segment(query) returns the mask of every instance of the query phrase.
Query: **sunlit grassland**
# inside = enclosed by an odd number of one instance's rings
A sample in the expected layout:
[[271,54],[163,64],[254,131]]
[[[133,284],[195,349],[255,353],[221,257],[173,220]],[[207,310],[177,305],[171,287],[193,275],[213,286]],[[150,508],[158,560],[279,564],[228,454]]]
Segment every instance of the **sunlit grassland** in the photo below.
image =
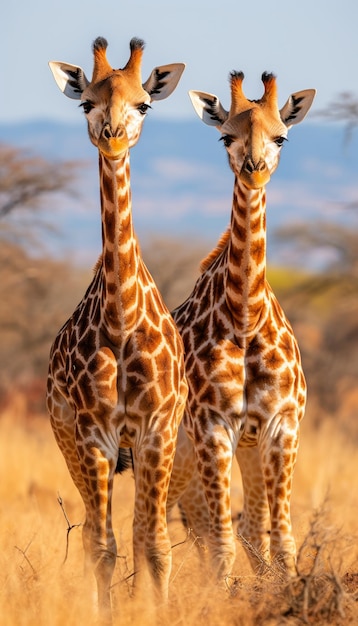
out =
[[[118,550],[117,566],[113,580],[113,596],[115,608],[115,624],[206,625],[250,626],[254,624],[329,624],[353,624],[358,622],[357,592],[358,550],[356,538],[358,502],[358,492],[356,480],[357,460],[355,445],[343,437],[334,423],[315,430],[311,426],[308,412],[302,427],[300,451],[295,476],[292,503],[293,522],[300,555],[297,582],[284,592],[279,583],[279,572],[273,571],[271,578],[259,581],[252,576],[244,553],[239,544],[232,589],[212,587],[206,573],[200,569],[195,537],[187,536],[178,520],[174,519],[170,526],[173,548],[173,567],[170,588],[170,602],[160,621],[151,613],[149,593],[145,599],[131,598],[132,563],[131,532],[133,505],[133,480],[131,472],[116,478],[113,511],[113,518]],[[83,520],[83,506],[52,435],[47,419],[41,416],[24,419],[21,415],[21,407],[15,407],[0,416],[0,623],[9,626],[74,626],[94,624],[96,615],[93,577],[84,577],[83,556],[80,525]],[[233,473],[233,518],[240,511],[242,495],[239,472],[235,466]],[[68,538],[68,555],[65,561]]]

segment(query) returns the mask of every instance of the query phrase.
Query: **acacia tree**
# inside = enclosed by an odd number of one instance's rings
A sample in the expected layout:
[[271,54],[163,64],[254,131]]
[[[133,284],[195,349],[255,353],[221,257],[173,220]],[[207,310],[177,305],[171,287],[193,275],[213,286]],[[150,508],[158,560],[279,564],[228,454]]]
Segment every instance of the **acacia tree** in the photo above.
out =
[[39,227],[50,226],[44,217],[42,210],[49,205],[50,196],[52,206],[56,195],[71,194],[75,193],[72,187],[80,165],[70,161],[58,163],[48,161],[39,156],[27,153],[22,150],[0,143],[0,237],[7,240],[11,239],[17,242],[34,234]]
[[353,131],[358,127],[358,97],[352,92],[347,91],[340,94],[326,107],[316,113],[316,117],[329,120],[330,121],[343,123],[345,128],[345,137],[346,141],[350,141]]
[[[77,163],[67,162],[50,162],[40,157],[6,145],[0,145],[0,366],[0,397],[4,398],[12,386],[28,385],[31,380],[40,379],[44,381],[49,346],[54,334],[63,322],[67,313],[71,310],[81,276],[65,263],[58,262],[39,255],[39,245],[36,246],[36,258],[30,252],[34,240],[38,242],[38,230],[52,227],[43,209],[56,206],[55,199],[73,193],[72,188],[78,169]],[[66,290],[61,287],[65,282]]]
[[67,186],[69,177],[72,178],[73,163],[63,163],[59,168],[57,164],[52,164],[37,156],[23,156],[22,151],[6,145],[0,145],[0,218],[3,219],[16,209],[30,208],[32,210],[38,209],[44,194],[61,191]]

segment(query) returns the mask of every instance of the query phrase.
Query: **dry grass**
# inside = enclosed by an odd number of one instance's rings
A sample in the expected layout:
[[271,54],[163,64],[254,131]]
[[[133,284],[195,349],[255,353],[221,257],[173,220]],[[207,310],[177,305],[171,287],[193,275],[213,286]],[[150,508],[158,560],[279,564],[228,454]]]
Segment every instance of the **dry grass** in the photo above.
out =
[[[279,564],[275,565],[264,579],[257,580],[252,575],[242,549],[239,545],[235,575],[224,588],[213,588],[199,566],[194,537],[186,537],[179,523],[172,522],[173,564],[169,606],[160,618],[152,613],[148,599],[131,599],[131,532],[133,501],[133,480],[130,473],[116,479],[114,510],[114,523],[118,546],[118,561],[113,582],[113,594],[115,606],[115,624],[190,626],[227,626],[325,624],[341,625],[358,623],[357,585],[358,581],[357,544],[355,535],[358,504],[358,491],[356,485],[356,449],[330,427],[313,432],[307,416],[302,433],[300,454],[295,477],[292,512],[299,552],[297,576],[289,585],[282,583]],[[93,581],[84,579],[80,523],[83,517],[83,508],[51,433],[47,420],[42,417],[25,419],[13,409],[0,416],[0,589],[0,623],[9,626],[75,626],[95,624],[95,598]],[[233,477],[233,497],[234,515],[240,510],[241,486],[237,468]],[[67,526],[64,510],[72,528],[68,535],[68,557],[65,563]],[[58,501],[59,494],[62,499],[64,511]]]

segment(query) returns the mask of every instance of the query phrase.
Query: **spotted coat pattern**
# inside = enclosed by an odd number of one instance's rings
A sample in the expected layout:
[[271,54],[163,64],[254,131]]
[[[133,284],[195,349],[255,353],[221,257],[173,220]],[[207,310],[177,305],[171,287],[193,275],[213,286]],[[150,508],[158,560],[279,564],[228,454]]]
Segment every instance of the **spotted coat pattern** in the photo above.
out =
[[184,68],[182,63],[156,68],[143,88],[140,73],[140,64],[144,43],[136,38],[131,41],[131,56],[124,70],[112,70],[106,58],[107,41],[99,37],[94,43],[94,68],[92,82],[87,80],[82,69],[56,62],[51,64],[55,79],[67,96],[80,99],[87,119],[90,140],[98,147],[103,249],[91,283],[73,314],[58,333],[51,350],[48,380],[47,402],[54,434],[85,505],[86,517],[83,529],[83,540],[86,557],[93,567],[97,581],[99,606],[104,622],[111,623],[110,585],[117,555],[116,543],[112,526],[111,498],[119,448],[122,457],[130,447],[133,453],[135,484],[135,507],[133,527],[134,570],[137,578],[147,563],[160,601],[166,600],[171,564],[171,550],[166,521],[166,500],[175,451],[178,427],[181,420],[187,396],[182,341],[174,323],[143,260],[133,231],[131,202],[129,150],[138,140],[145,114],[151,100],[166,97],[175,87]]
[[260,101],[248,101],[242,91],[243,73],[233,72],[231,76],[231,110],[227,113],[215,95],[191,91],[193,104],[203,121],[219,128],[235,178],[230,226],[216,248],[202,264],[202,271],[190,296],[173,314],[184,341],[186,370],[189,387],[189,399],[180,430],[168,503],[169,512],[178,499],[186,522],[208,546],[212,567],[219,578],[231,574],[235,557],[235,546],[232,522],[230,493],[232,460],[235,454],[241,470],[244,498],[238,533],[248,547],[248,555],[255,571],[260,571],[270,556],[279,560],[286,573],[294,573],[296,552],[290,514],[292,478],[298,450],[299,424],[304,414],[306,387],[299,351],[292,329],[266,278],[266,185],[278,164],[280,151],[289,127],[302,120],[314,97],[314,90],[307,90],[293,95],[282,110],[278,111],[275,78],[267,73],[262,76],[265,92]]

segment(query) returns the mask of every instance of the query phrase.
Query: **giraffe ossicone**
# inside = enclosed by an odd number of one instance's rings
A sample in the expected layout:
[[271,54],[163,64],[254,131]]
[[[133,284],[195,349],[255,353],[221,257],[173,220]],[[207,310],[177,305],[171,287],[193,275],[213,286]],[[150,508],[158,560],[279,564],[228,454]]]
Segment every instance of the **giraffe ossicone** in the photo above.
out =
[[89,139],[98,148],[102,231],[102,254],[96,266],[91,284],[73,314],[60,330],[51,348],[47,393],[47,403],[56,440],[64,456],[72,478],[83,499],[86,515],[83,531],[83,541],[86,558],[92,565],[97,582],[99,609],[104,622],[112,623],[110,588],[117,555],[116,543],[112,527],[111,501],[114,475],[120,449],[132,448],[135,483],[135,504],[133,528],[134,569],[136,581],[146,565],[149,569],[159,600],[166,601],[171,567],[171,549],[166,520],[166,502],[178,431],[187,396],[182,340],[154,282],[140,255],[132,223],[129,152],[139,139],[143,121],[152,101],[168,97],[175,88],[185,67],[182,63],[161,66],[154,69],[145,83],[141,79],[141,64],[144,42],[136,37],[130,41],[130,58],[123,69],[113,70],[106,57],[107,40],[99,36],[93,44],[94,65],[92,79],[87,78],[82,68],[63,62],[50,62],[50,68],[59,87],[66,96],[80,101],[87,121]]
[[259,573],[270,558],[278,561],[288,576],[295,573],[296,546],[292,531],[290,508],[292,480],[298,447],[299,425],[305,410],[306,385],[297,344],[293,331],[266,278],[266,185],[278,165],[280,153],[290,127],[302,121],[312,104],[316,91],[311,89],[293,93],[282,108],[278,108],[276,80],[272,74],[263,73],[264,94],[260,100],[247,100],[242,88],[243,72],[231,72],[231,109],[227,112],[216,95],[194,90],[189,94],[195,109],[203,122],[219,130],[235,178],[230,225],[217,247],[202,264],[202,271],[189,298],[172,313],[184,340],[186,371],[189,388],[188,402],[179,431],[178,443],[168,498],[168,512],[178,501],[187,525],[208,544],[212,567],[218,578],[232,574],[235,557],[235,545],[231,514],[231,474],[233,455],[238,459],[243,483],[243,507],[238,530],[254,570]]

